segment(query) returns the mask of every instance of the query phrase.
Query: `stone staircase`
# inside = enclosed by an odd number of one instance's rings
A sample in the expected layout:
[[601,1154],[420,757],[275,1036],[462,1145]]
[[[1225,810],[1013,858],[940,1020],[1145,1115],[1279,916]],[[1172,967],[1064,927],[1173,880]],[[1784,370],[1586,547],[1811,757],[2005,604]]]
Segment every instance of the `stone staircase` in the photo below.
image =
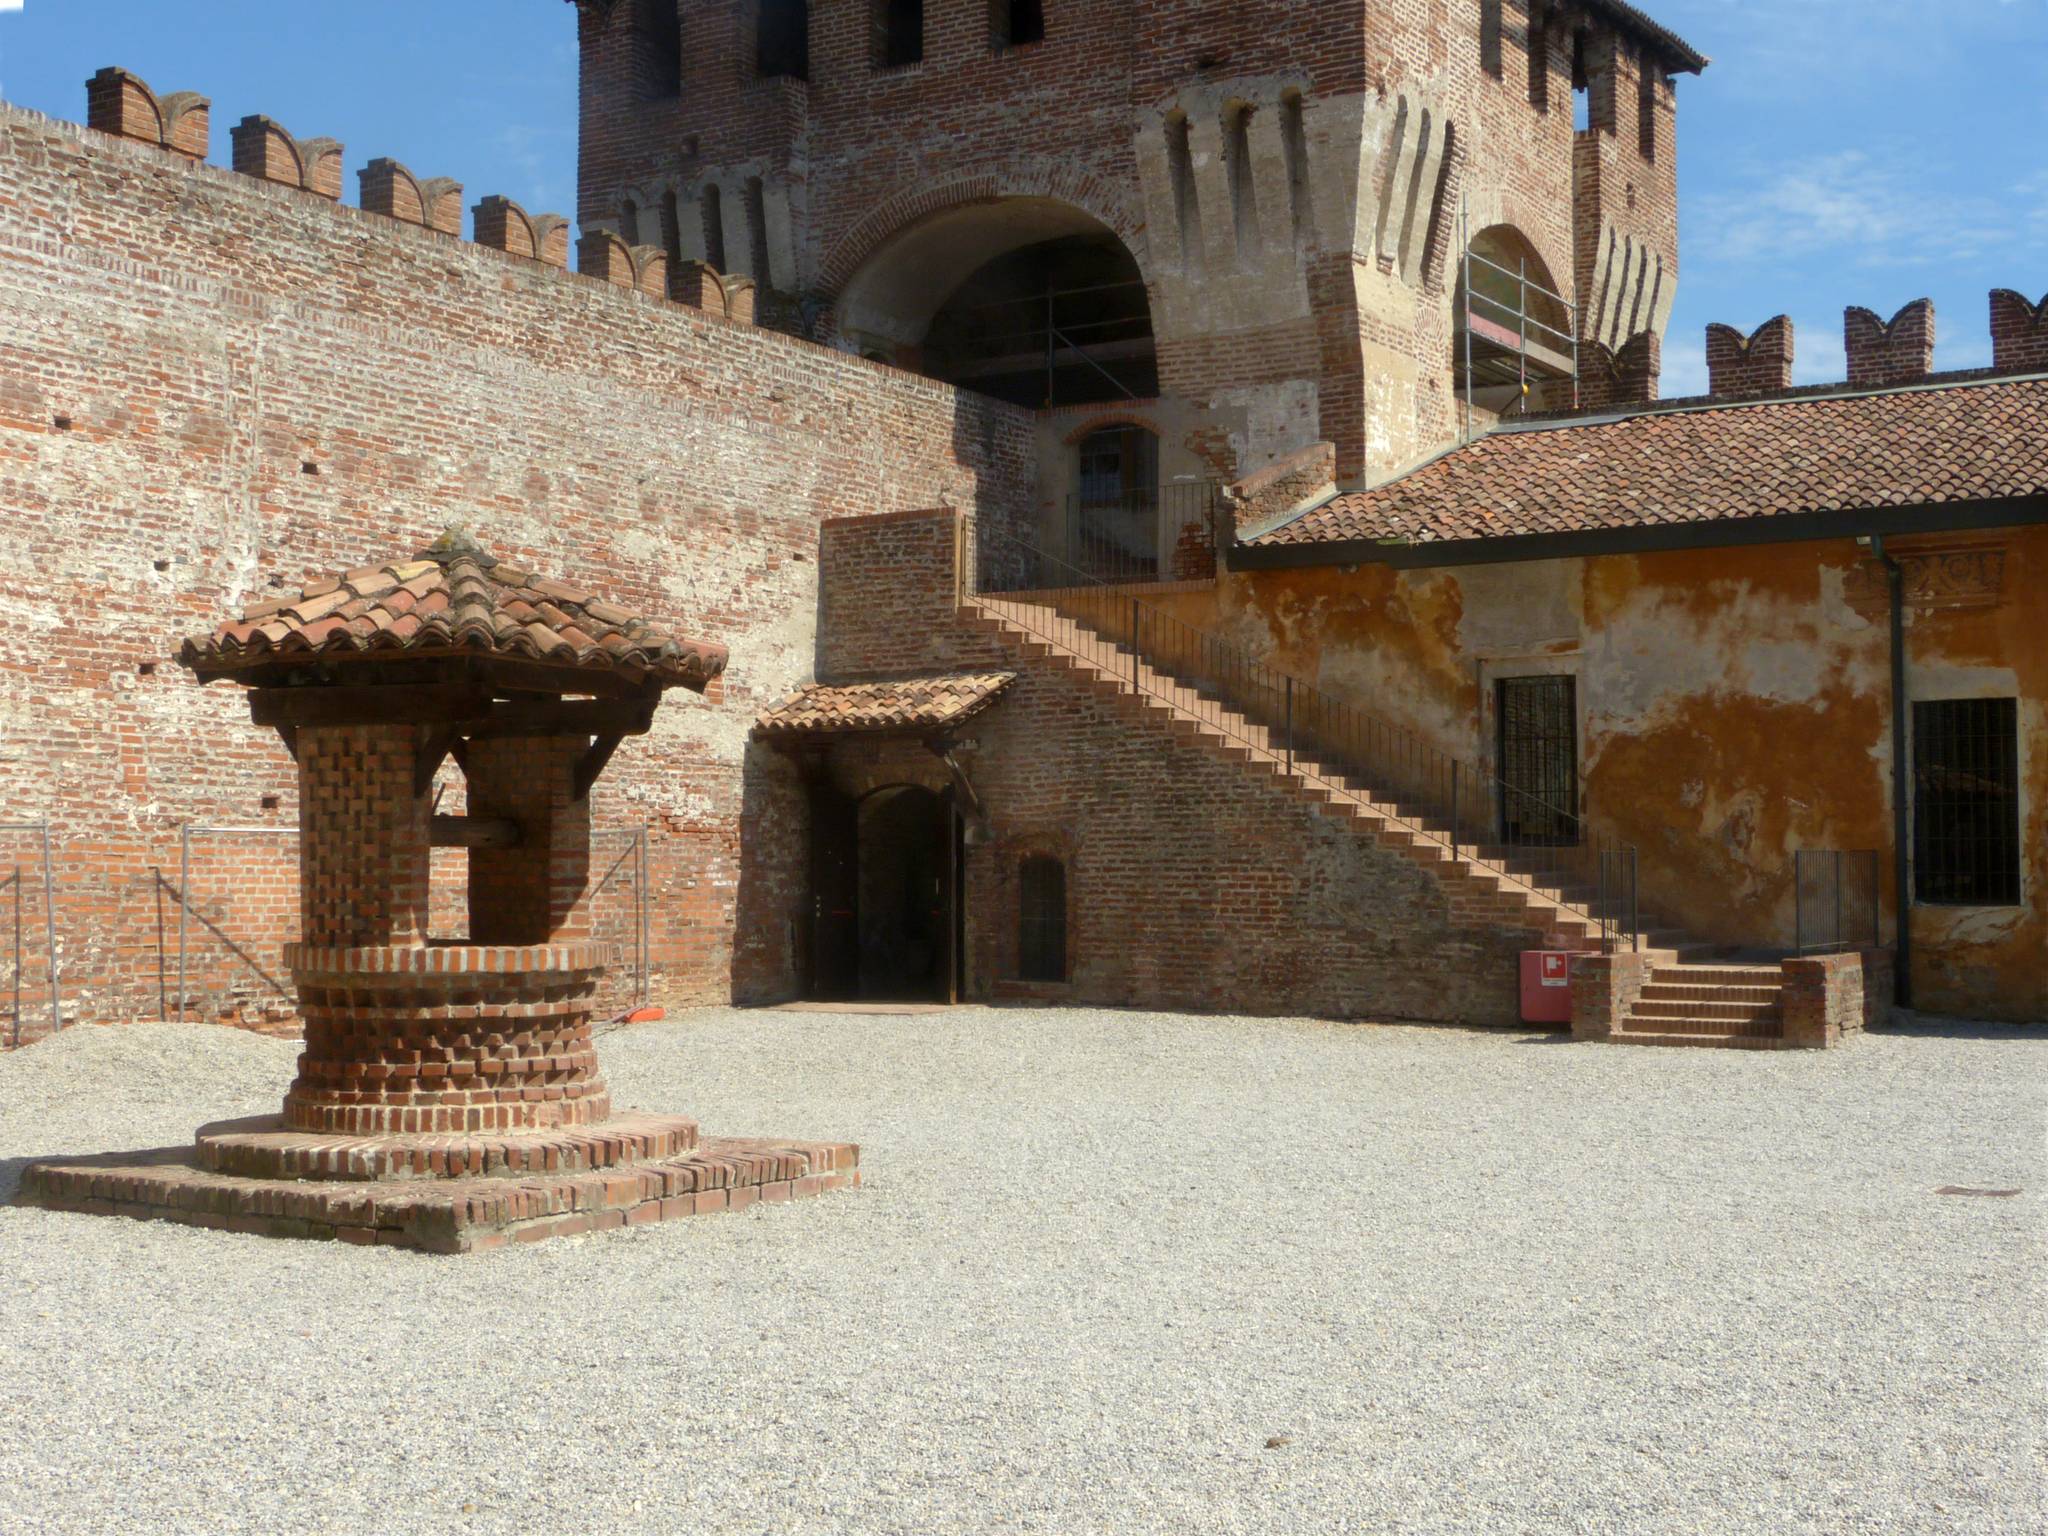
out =
[[[1512,849],[1453,842],[1450,825],[1303,753],[1288,754],[1284,740],[1215,693],[1188,683],[1035,596],[978,594],[961,598],[958,615],[964,629],[993,637],[1015,656],[1064,672],[1132,717],[1163,730],[1182,745],[1239,764],[1248,777],[1262,780],[1424,868],[1444,886],[1461,918],[1525,928],[1532,934],[1531,947],[1596,947],[1603,932],[1590,889],[1561,886]],[[1642,942],[1654,972],[1623,1028],[1609,1037],[1624,1043],[1769,1048],[1781,1043],[1779,992],[1783,978],[1775,966],[1722,963],[1715,947],[1698,943],[1644,915]]]

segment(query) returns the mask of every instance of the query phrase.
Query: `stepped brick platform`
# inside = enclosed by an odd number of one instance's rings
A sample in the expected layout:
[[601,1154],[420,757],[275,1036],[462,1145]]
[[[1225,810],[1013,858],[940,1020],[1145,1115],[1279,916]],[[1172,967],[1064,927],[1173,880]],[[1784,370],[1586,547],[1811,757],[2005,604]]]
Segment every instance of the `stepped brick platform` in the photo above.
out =
[[[860,1185],[859,1150],[855,1145],[711,1137],[683,1155],[642,1162],[621,1158],[564,1172],[366,1176],[351,1172],[297,1179],[245,1176],[204,1166],[209,1138],[217,1149],[264,1136],[212,1127],[200,1132],[200,1148],[168,1148],[39,1161],[24,1172],[17,1203],[54,1210],[161,1220],[234,1232],[404,1247],[445,1254],[483,1252],[503,1246],[797,1199]],[[695,1125],[656,1117],[621,1116],[600,1136],[581,1137],[583,1156],[603,1155],[592,1143],[608,1140],[623,1146],[654,1126]],[[361,1169],[359,1143],[330,1137],[324,1141],[342,1168]],[[445,1150],[414,1148],[450,1167]],[[376,1138],[381,1159],[392,1162],[386,1138]],[[479,1138],[485,1146],[506,1145],[518,1138]],[[466,1139],[422,1137],[420,1143]]]
[[414,1178],[509,1177],[600,1169],[677,1157],[695,1151],[700,1141],[697,1123],[684,1117],[622,1114],[613,1116],[598,1126],[495,1135],[386,1135],[338,1137],[289,1129],[281,1116],[258,1117],[200,1127],[196,1137],[196,1155],[202,1166],[217,1172],[264,1178],[385,1180]]

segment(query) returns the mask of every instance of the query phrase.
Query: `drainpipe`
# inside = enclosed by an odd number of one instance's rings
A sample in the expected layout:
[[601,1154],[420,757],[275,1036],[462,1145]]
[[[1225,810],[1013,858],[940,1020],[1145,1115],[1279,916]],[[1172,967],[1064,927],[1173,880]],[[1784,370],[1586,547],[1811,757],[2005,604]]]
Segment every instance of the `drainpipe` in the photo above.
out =
[[1894,972],[1896,1005],[1905,1009],[1912,1006],[1911,959],[1911,895],[1909,885],[1909,827],[1903,587],[1904,575],[1901,565],[1884,550],[1883,535],[1871,535],[1871,550],[1886,570],[1889,598],[1889,630],[1892,739],[1892,782],[1894,861],[1896,904]]

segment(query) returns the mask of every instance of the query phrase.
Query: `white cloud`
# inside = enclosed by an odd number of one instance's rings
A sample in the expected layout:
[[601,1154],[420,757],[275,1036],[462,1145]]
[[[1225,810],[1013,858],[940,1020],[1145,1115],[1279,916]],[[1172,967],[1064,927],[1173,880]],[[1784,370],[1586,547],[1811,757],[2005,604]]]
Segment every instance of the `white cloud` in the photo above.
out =
[[1944,168],[1923,164],[1913,176],[1914,159],[1907,153],[1877,155],[1859,148],[1810,158],[1760,173],[1750,189],[1701,197],[1689,214],[1699,254],[1710,262],[1736,264],[1817,254],[1860,267],[1916,266],[1964,260],[2019,243],[2025,236],[2010,207],[1990,198],[1947,190]]
[[1794,359],[1793,376],[1795,384],[1833,383],[1847,378],[1847,368],[1843,317],[1839,312],[1830,315],[1794,317]]

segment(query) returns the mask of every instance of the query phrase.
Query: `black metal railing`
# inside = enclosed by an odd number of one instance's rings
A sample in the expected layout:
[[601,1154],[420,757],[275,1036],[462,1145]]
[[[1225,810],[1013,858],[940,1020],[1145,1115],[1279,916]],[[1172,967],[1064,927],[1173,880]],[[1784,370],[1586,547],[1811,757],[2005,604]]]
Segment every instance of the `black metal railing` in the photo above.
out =
[[1211,481],[1170,482],[1160,492],[1107,496],[1078,493],[1068,496],[1062,516],[1036,538],[1014,538],[983,574],[985,592],[1041,591],[1074,585],[1077,578],[1088,584],[1129,584],[1172,580],[1211,581],[1216,575],[1221,499],[1218,483]]
[[975,591],[988,596],[1031,591],[1043,600],[1006,609],[1004,617],[1038,637],[1060,641],[1066,621],[1083,626],[1113,649],[1108,663],[1139,692],[1178,706],[1238,743],[1284,758],[1286,769],[1318,787],[1364,797],[1377,811],[1416,836],[1482,862],[1512,886],[1560,902],[1583,915],[1602,947],[1634,950],[1641,935],[1632,846],[1588,834],[1580,807],[1558,805],[1439,750],[1418,735],[1268,665],[1241,646],[1194,627],[1026,539],[984,523],[975,528]]
[[1879,941],[1881,857],[1876,850],[1853,851],[1804,849],[1795,851],[1795,949],[1801,956],[1878,946]]

